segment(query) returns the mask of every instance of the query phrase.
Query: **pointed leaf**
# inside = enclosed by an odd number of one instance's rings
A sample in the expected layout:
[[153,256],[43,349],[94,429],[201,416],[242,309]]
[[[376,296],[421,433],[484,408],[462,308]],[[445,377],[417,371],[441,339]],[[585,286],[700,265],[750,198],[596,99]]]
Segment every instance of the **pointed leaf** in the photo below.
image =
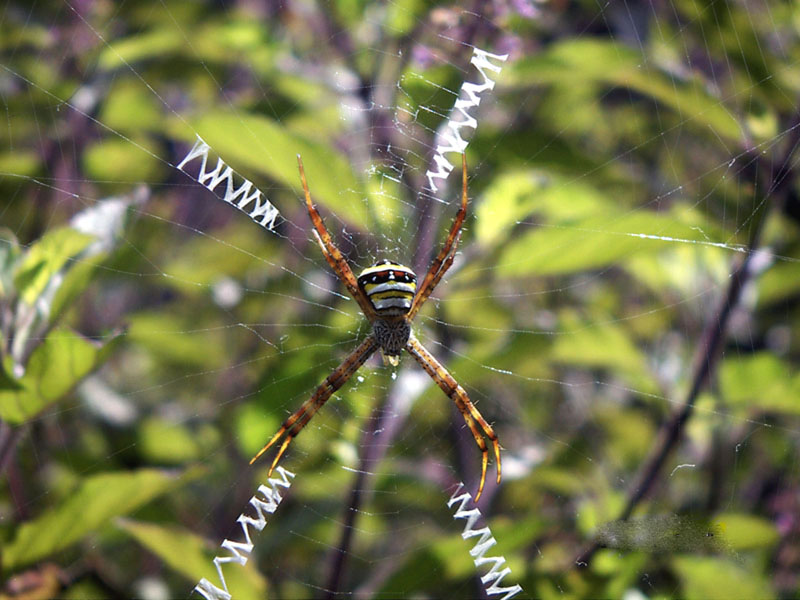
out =
[[725,545],[735,551],[748,550],[758,548],[771,548],[778,542],[779,536],[776,526],[766,519],[753,515],[741,513],[723,513],[716,516],[714,520],[714,530],[718,531]]
[[[295,189],[299,199],[302,193],[296,155],[301,154],[312,198],[337,214],[338,218],[363,229],[368,228],[368,212],[362,187],[352,170],[349,161],[331,146],[301,136],[273,121],[264,117],[237,113],[219,112],[206,115],[193,124],[203,139],[210,145],[212,152],[240,173],[244,167],[278,180]],[[207,167],[211,170],[216,162],[215,158]]]
[[476,236],[481,244],[490,245],[504,240],[516,224],[534,213],[541,214],[555,221],[560,222],[597,214],[608,214],[607,200],[601,193],[585,183],[571,180],[551,174],[529,170],[521,170],[503,174],[491,182],[476,210]]
[[723,397],[731,404],[756,411],[779,411],[794,414],[800,413],[800,375],[793,371],[792,367],[772,354],[764,352],[748,356],[729,358],[723,361],[720,370],[720,380]]
[[677,219],[642,211],[611,219],[606,216],[593,217],[562,225],[544,225],[528,232],[509,244],[500,257],[498,266],[501,276],[548,275],[600,268],[617,262],[635,253],[654,252],[673,245],[678,240],[704,241],[703,232]]
[[30,248],[17,270],[14,283],[20,297],[29,305],[33,305],[39,296],[44,292],[51,280],[67,263],[90,245],[94,240],[93,236],[79,232],[69,226],[48,232]]
[[18,242],[12,232],[4,228],[0,230],[0,298],[6,297],[11,295],[15,288],[13,281],[14,273],[16,266],[22,255]]
[[[121,519],[117,525],[160,558],[175,571],[185,576],[194,585],[204,578],[221,587],[213,561],[214,555],[225,555],[226,551],[219,549],[215,553],[211,549],[211,545],[198,536],[182,528]],[[223,565],[223,571],[228,588],[233,598],[240,600],[258,600],[266,596],[267,584],[265,578],[255,569],[255,560],[251,560],[244,566],[234,563]]]
[[105,473],[91,476],[83,480],[64,502],[35,519],[20,526],[11,542],[3,548],[3,568],[14,570],[65,549],[87,535],[104,526],[110,518],[130,513],[154,498],[173,488],[178,480],[175,476],[159,470],[143,469],[138,471]]
[[64,397],[79,382],[105,360],[120,338],[116,337],[104,345],[92,342],[68,330],[54,330],[33,352],[23,376],[15,381],[16,389],[0,389],[0,418],[12,424],[19,424],[38,414],[43,409]]
[[708,86],[699,77],[683,78],[659,68],[645,55],[623,44],[602,39],[583,38],[555,44],[549,51],[519,61],[509,67],[507,77],[514,81],[527,84],[531,82],[568,84],[578,82],[585,83],[594,81],[612,86],[628,88],[650,97],[671,108],[682,118],[708,128],[717,135],[739,143],[741,136],[741,127],[719,98],[712,96],[708,91]]
[[710,557],[693,555],[677,557],[673,560],[673,565],[683,583],[683,592],[680,596],[690,600],[702,600],[723,599],[727,600],[756,598],[765,599],[775,597],[768,582],[757,572],[752,569],[746,569],[740,565],[728,560]]

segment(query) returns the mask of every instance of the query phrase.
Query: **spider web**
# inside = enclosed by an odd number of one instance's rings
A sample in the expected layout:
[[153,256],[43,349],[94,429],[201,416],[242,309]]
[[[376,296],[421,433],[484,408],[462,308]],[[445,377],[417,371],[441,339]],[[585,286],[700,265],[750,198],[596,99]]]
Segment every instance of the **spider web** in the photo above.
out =
[[[130,198],[129,219],[112,254],[66,317],[75,331],[102,341],[124,324],[123,345],[72,395],[33,418],[14,446],[3,495],[6,514],[17,523],[56,511],[70,485],[93,474],[150,466],[197,470],[192,481],[74,545],[49,555],[78,596],[90,589],[153,598],[185,595],[199,577],[178,559],[199,538],[217,543],[238,534],[236,520],[267,471],[245,463],[369,330],[356,305],[331,274],[310,233],[295,161],[302,154],[310,188],[329,230],[356,272],[387,256],[423,273],[449,229],[459,194],[459,166],[433,192],[429,176],[450,118],[475,118],[477,127],[461,127],[469,160],[470,212],[456,263],[415,322],[416,336],[456,376],[503,443],[503,487],[495,487],[491,464],[482,508],[514,575],[530,595],[703,595],[716,570],[742,595],[796,592],[798,440],[795,303],[797,293],[796,106],[796,9],[786,5],[673,2],[664,5],[497,2],[478,10],[393,3],[379,6],[150,3],[116,5],[54,1],[29,7],[8,3],[0,14],[5,37],[0,74],[5,117],[0,155],[2,222],[27,249],[41,236],[112,195]],[[287,597],[339,594],[357,596],[473,596],[483,589],[447,502],[459,480],[475,491],[481,456],[460,414],[407,356],[396,372],[371,359],[315,416],[281,462],[298,477],[261,534],[241,587]],[[198,136],[281,212],[280,223],[269,233],[177,169]],[[452,110],[463,84],[485,80],[469,60],[479,51],[509,56],[468,116]],[[586,559],[599,583],[575,584],[576,565],[594,539],[606,546]],[[658,469],[648,469],[664,431],[681,438]],[[134,570],[97,555],[113,547],[146,566]],[[631,506],[631,521],[618,520],[650,473],[657,473],[646,497]],[[734,290],[731,313],[721,309]],[[170,535],[186,545],[170,549]]]

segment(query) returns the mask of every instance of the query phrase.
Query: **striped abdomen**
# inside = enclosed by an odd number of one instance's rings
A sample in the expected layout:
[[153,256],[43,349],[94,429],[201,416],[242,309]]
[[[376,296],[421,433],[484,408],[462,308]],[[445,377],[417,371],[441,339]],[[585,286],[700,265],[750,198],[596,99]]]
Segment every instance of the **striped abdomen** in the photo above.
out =
[[396,315],[408,313],[416,291],[416,276],[410,268],[385,260],[363,270],[359,275],[357,279],[359,287],[363,290],[378,314],[385,315]]

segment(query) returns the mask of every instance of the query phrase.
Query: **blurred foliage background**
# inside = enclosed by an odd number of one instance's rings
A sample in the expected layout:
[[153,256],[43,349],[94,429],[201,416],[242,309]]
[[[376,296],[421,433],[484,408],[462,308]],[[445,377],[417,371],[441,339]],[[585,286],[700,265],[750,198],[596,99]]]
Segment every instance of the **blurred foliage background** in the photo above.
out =
[[[186,597],[201,576],[217,582],[211,561],[224,538],[242,539],[236,519],[267,475],[264,463],[249,468],[248,459],[368,331],[353,301],[346,299],[308,232],[294,156],[302,152],[312,192],[335,238],[357,270],[386,255],[424,270],[456,211],[420,193],[440,128],[462,82],[482,80],[469,63],[472,46],[509,55],[495,89],[483,96],[468,153],[471,202],[459,259],[417,321],[417,336],[447,365],[497,431],[505,450],[502,486],[489,482],[480,506],[512,571],[504,580],[537,597],[796,597],[800,592],[800,377],[797,373],[800,261],[797,167],[800,7],[796,2],[662,0],[647,3],[499,0],[468,5],[417,1],[135,2],[41,0],[36,3],[6,2],[0,10],[0,349],[0,560],[5,598]],[[263,532],[245,569],[231,564],[225,570],[233,597],[471,597],[483,594],[469,550],[446,502],[459,480],[475,489],[480,454],[450,401],[406,359],[397,375],[373,359],[315,417],[281,463],[298,477]],[[288,221],[273,236],[175,169],[197,134],[268,196]]]

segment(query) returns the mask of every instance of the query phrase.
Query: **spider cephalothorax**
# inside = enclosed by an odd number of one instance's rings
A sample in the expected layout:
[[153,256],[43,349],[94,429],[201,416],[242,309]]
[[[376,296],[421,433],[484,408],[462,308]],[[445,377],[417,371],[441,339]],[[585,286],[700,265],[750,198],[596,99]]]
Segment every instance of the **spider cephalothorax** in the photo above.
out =
[[407,314],[411,307],[416,290],[416,276],[412,270],[405,266],[384,259],[361,271],[357,279],[358,287],[363,291],[379,316],[395,316]]
[[372,332],[362,342],[324,381],[301,407],[287,418],[279,430],[251,461],[251,464],[286,434],[269,470],[270,475],[291,441],[305,426],[319,409],[364,363],[379,348],[384,356],[384,362],[396,366],[403,348],[411,354],[446,395],[451,398],[463,416],[482,454],[482,470],[476,501],[480,498],[484,485],[488,460],[488,448],[484,436],[492,442],[497,465],[497,484],[501,479],[500,445],[493,430],[470,400],[465,391],[452,376],[419,342],[412,333],[410,323],[452,264],[459,241],[467,205],[467,182],[466,159],[462,154],[462,191],[461,204],[444,245],[433,261],[420,286],[416,286],[416,275],[408,267],[386,260],[380,261],[362,271],[357,278],[333,241],[311,199],[302,163],[298,154],[298,163],[308,211],[314,227],[313,234],[329,265],[349,291],[372,326]]

